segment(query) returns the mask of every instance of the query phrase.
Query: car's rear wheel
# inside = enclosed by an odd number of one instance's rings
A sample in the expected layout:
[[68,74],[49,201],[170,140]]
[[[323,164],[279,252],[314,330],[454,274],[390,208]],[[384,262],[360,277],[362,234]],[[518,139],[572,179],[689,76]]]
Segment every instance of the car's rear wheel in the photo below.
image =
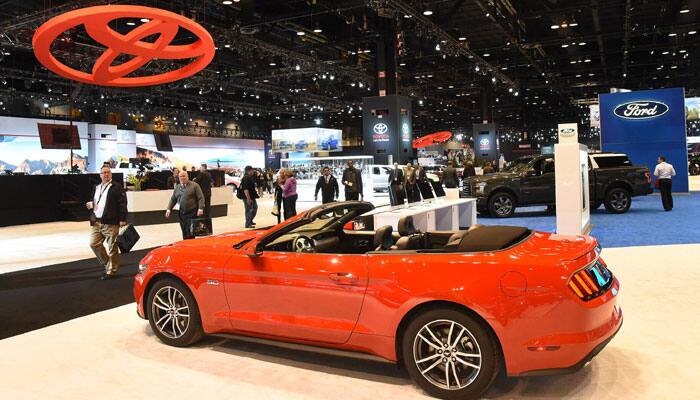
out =
[[497,375],[499,368],[499,348],[492,334],[479,322],[465,313],[450,309],[435,309],[422,314],[409,323],[402,337],[401,348],[403,360],[408,371],[413,380],[430,395],[444,399],[458,399],[465,400],[477,398],[490,387]]
[[631,206],[632,200],[630,194],[626,189],[620,188],[612,188],[607,194],[604,203],[606,208],[609,212],[619,214],[627,212]]
[[506,218],[510,217],[514,214],[515,208],[515,198],[510,194],[506,192],[499,192],[492,195],[489,200],[489,213],[493,216],[501,218]]
[[157,281],[149,292],[147,302],[149,323],[153,331],[161,341],[171,346],[186,347],[200,340],[204,335],[201,323],[201,319],[195,299],[185,284],[178,280],[171,278],[167,278]]

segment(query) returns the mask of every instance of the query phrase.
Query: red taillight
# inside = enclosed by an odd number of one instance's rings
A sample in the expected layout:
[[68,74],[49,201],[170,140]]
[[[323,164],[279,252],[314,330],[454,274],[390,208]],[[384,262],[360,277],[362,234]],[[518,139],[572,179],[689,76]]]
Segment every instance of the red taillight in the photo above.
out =
[[600,258],[593,264],[585,268],[574,273],[568,283],[569,288],[582,300],[587,301],[599,296],[603,294],[609,288],[612,281],[612,275]]

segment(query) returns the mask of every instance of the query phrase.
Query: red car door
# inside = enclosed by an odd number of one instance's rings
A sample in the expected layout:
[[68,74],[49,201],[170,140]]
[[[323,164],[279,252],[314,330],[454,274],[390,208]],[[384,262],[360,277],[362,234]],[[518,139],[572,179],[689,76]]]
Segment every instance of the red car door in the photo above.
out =
[[230,309],[230,319],[234,330],[260,335],[329,343],[345,343],[349,338],[358,319],[368,282],[367,255],[298,253],[292,252],[266,251],[258,257],[238,256],[229,260],[224,272],[225,290]]

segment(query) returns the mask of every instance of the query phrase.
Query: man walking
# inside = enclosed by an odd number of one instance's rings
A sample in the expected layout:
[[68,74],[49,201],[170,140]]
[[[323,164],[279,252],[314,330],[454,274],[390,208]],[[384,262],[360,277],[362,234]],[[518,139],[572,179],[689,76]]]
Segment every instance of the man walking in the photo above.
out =
[[192,231],[192,219],[196,216],[203,216],[205,203],[204,196],[200,187],[196,182],[190,181],[187,171],[183,170],[179,175],[180,184],[175,189],[166,209],[165,215],[166,219],[170,217],[171,211],[175,204],[179,204],[179,216],[183,239],[190,239],[194,238]]
[[255,224],[254,219],[257,213],[257,203],[256,199],[258,195],[254,176],[255,172],[252,166],[246,166],[244,170],[245,172],[244,176],[241,181],[240,189],[243,193],[243,197],[242,200],[244,204],[245,214],[245,228],[255,228]]
[[199,173],[197,177],[193,179],[200,187],[204,196],[205,205],[204,208],[204,216],[208,218],[212,218],[210,213],[211,209],[212,181],[211,173],[208,172],[206,163],[201,163]]
[[363,197],[363,188],[361,172],[354,167],[352,160],[347,160],[347,168],[343,171],[342,182],[345,188],[345,200],[359,200],[360,197]]
[[458,185],[458,181],[457,172],[454,166],[454,161],[448,161],[447,166],[443,171],[443,181],[446,188],[456,188]]
[[[110,279],[115,275],[119,267],[119,250],[116,242],[119,232],[119,227],[127,225],[127,201],[125,193],[121,185],[112,181],[112,173],[109,165],[103,165],[100,171],[101,183],[93,189],[92,201],[86,202],[86,207],[92,211],[91,222],[92,227],[90,245],[98,260],[106,268],[101,277],[102,280]],[[102,244],[107,241],[107,250]]]
[[338,199],[339,193],[339,186],[335,177],[331,175],[330,167],[325,166],[322,171],[322,176],[318,180],[316,186],[314,198],[315,202],[317,199],[319,190],[321,190],[322,196],[322,204],[330,203]]
[[658,163],[655,169],[654,174],[657,178],[661,195],[663,207],[665,211],[671,211],[673,207],[672,188],[672,177],[676,175],[674,167],[670,164],[666,162],[666,157],[662,155],[658,157]]

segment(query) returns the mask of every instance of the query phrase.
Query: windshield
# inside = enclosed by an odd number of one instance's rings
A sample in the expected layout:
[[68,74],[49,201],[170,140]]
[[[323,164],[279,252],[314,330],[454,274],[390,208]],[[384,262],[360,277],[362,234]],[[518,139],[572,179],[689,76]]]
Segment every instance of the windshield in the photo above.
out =
[[295,228],[287,233],[300,233],[310,231],[324,230],[331,227],[345,216],[348,212],[348,208],[338,208],[336,209],[329,210],[319,215],[314,219],[305,224],[302,225]]
[[526,170],[527,170],[528,166],[532,160],[532,158],[521,158],[516,160],[515,160],[508,165],[505,170],[507,172],[522,172]]

